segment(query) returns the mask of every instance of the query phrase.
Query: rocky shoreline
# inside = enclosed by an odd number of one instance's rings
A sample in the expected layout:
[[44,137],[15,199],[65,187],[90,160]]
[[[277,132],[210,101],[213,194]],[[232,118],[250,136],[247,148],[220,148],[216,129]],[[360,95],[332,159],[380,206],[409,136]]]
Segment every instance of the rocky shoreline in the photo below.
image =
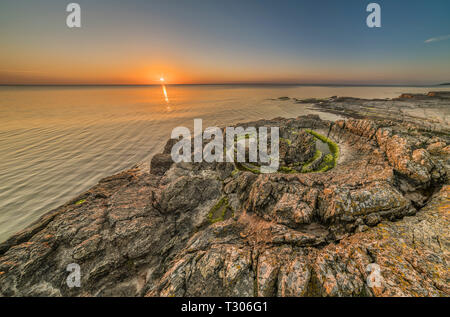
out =
[[[404,95],[394,100],[369,100],[341,97],[325,99],[294,100],[299,103],[310,104],[316,109],[341,115],[348,119],[333,122],[311,115],[290,119],[279,118],[247,123],[238,126],[279,126],[285,143],[282,157],[286,165],[279,173],[263,174],[227,163],[173,163],[170,156],[172,141],[168,142],[163,152],[153,157],[150,171],[135,168],[104,179],[79,197],[46,214],[35,223],[0,245],[0,295],[5,296],[449,296],[450,144],[449,117],[450,93],[434,92],[427,95]],[[316,133],[310,138],[324,136],[336,144],[340,153],[332,167],[308,169],[318,156],[311,142],[303,143],[295,137],[308,131]],[[68,288],[66,266],[75,262],[81,267],[81,287]],[[438,109],[444,116],[433,118],[422,115]]]

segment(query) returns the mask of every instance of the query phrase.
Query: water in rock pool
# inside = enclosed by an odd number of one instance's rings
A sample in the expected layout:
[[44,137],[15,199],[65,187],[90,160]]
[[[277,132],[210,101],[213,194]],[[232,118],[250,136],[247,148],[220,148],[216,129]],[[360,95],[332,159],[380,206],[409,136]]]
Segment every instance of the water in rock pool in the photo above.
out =
[[324,98],[336,95],[366,98],[393,98],[405,92],[424,93],[433,90],[449,90],[450,88],[410,87],[344,87],[247,85],[209,86],[166,86],[164,90],[161,86],[79,87],[0,87],[0,242],[33,222],[46,212],[60,205],[96,184],[100,179],[131,167],[139,162],[148,162],[152,155],[160,151],[176,126],[186,126],[192,130],[194,118],[202,118],[204,127],[223,126],[234,123],[279,117],[292,117],[313,113],[319,114],[322,119],[337,120],[337,116],[312,110],[308,104],[296,104],[293,100],[279,97],[304,98]]

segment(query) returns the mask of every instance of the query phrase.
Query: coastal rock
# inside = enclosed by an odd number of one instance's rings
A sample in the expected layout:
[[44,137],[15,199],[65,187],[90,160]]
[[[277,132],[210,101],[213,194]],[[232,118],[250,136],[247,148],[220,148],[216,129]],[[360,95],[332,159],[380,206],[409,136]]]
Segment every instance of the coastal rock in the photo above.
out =
[[425,94],[404,94],[398,98],[388,99],[367,99],[343,97],[339,97],[324,99],[297,100],[298,103],[305,103],[312,104],[314,109],[334,114],[344,118],[361,119],[368,119],[373,122],[377,121],[378,124],[385,125],[381,122],[388,120],[393,123],[401,124],[405,126],[410,125],[410,131],[414,133],[414,130],[419,129],[423,134],[432,138],[438,135],[444,138],[448,141],[450,130],[450,92],[446,91],[438,91]]
[[311,158],[312,158],[316,150],[315,142],[314,137],[303,130],[297,131],[297,133],[292,133],[296,131],[284,129],[281,132],[280,148],[279,149],[280,160],[282,164],[287,166],[291,165],[295,163],[303,163],[307,162]]
[[162,153],[161,154],[157,154],[152,157],[150,167],[150,173],[155,175],[162,176],[170,168],[173,163],[173,162],[172,158],[170,154],[166,154]]
[[[263,120],[248,124],[255,126],[280,126],[292,144],[286,143],[285,159],[306,162],[315,154],[314,139],[307,129],[335,142],[336,165],[326,172],[307,172],[295,171],[266,174],[237,169],[233,163],[171,163],[168,158],[173,141],[169,141],[163,153],[152,158],[150,173],[135,168],[107,178],[75,199],[41,217],[37,222],[0,245],[0,295],[5,296],[450,296],[448,281],[450,200],[448,138],[441,134],[433,135],[417,126],[385,120],[351,119],[334,122],[324,121],[316,116],[305,116],[292,119]],[[79,265],[81,287],[69,287],[66,281],[69,274],[66,267],[73,262]],[[301,156],[289,152],[292,145],[305,151]]]

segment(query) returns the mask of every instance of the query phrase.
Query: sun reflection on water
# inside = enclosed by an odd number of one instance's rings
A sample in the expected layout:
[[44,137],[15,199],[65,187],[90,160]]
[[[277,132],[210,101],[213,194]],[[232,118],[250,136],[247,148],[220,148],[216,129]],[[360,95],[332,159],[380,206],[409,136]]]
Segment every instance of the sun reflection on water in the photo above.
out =
[[162,87],[164,97],[165,101],[167,104],[167,110],[170,111],[171,109],[169,104],[169,100],[166,87],[164,83],[165,81],[163,77],[160,78],[160,79]]
[[166,102],[169,103],[169,100],[167,92],[165,85],[162,85],[163,92],[165,99]]

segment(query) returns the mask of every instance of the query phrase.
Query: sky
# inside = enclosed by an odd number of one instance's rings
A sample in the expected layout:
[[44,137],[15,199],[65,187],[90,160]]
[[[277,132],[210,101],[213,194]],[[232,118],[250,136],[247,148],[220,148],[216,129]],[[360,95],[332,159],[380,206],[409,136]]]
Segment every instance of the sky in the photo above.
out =
[[[450,81],[450,0],[393,0],[379,1],[347,0],[343,1],[329,0],[154,0],[78,0],[81,10],[81,28],[68,28],[66,6],[72,1],[52,0],[0,0],[0,84],[157,84],[162,76],[168,84],[264,83],[337,84],[406,84],[419,85],[437,84]],[[371,1],[381,5],[381,28],[368,28],[366,7]]]

